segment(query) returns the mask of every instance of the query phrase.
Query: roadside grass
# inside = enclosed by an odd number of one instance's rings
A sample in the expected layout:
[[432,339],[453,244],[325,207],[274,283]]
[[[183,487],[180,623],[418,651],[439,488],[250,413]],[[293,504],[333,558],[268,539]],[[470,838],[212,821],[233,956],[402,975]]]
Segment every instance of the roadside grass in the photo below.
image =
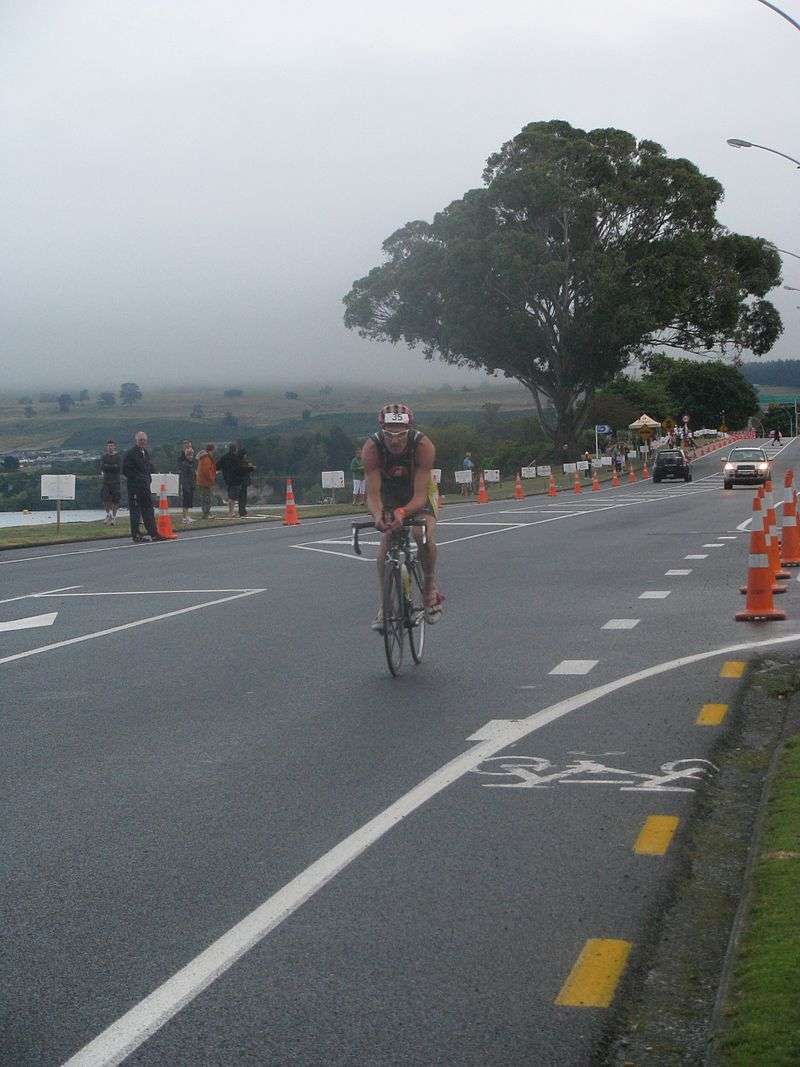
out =
[[738,947],[733,980],[725,1011],[726,1021],[720,1044],[719,1063],[729,1067],[767,1067],[800,1063],[800,734],[790,739],[783,749],[770,787],[760,854],[753,871],[752,889],[744,932]]

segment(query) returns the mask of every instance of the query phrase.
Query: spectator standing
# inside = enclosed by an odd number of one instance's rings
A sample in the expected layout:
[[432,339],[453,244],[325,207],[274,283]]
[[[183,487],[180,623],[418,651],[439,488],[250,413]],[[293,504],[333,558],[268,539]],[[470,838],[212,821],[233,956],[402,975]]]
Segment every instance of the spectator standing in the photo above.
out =
[[197,453],[196,480],[203,519],[211,518],[212,491],[215,485],[217,474],[217,469],[214,457],[215,445],[209,442],[204,449]]
[[121,486],[122,458],[118,452],[116,442],[109,438],[105,451],[100,460],[100,469],[102,476],[101,498],[106,512],[105,525],[115,525],[117,512],[121,499]]
[[189,514],[189,510],[193,507],[197,465],[194,450],[191,442],[185,442],[178,464],[179,480],[179,487],[183,512],[183,525],[187,526],[192,524],[193,520]]
[[234,509],[237,502],[240,490],[240,471],[237,445],[231,442],[219,462],[218,467],[225,484],[230,518],[234,518]]
[[156,541],[167,540],[157,532],[151,494],[151,476],[153,472],[152,459],[147,448],[148,438],[146,432],[140,431],[135,436],[135,445],[125,453],[122,464],[122,472],[127,481],[131,531],[134,543],[140,543],[145,539],[139,532],[139,524],[141,519],[151,540]]
[[252,474],[255,470],[255,466],[249,461],[244,447],[240,445],[237,450],[238,471],[239,479],[239,490],[237,498],[238,504],[238,513],[239,517],[245,517],[247,513],[247,496]]
[[362,448],[358,447],[350,464],[352,481],[353,504],[364,504],[365,500],[365,469],[362,457]]
[[464,498],[472,492],[473,473],[475,465],[469,450],[465,455],[461,465],[463,470],[469,471],[469,480],[461,483],[461,494]]

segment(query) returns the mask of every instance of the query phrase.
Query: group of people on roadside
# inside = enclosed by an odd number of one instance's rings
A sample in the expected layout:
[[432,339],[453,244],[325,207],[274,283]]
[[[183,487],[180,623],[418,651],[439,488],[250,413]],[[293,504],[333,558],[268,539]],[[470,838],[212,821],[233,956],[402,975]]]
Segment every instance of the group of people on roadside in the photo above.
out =
[[[248,488],[255,468],[241,443],[231,443],[218,462],[215,458],[216,445],[210,442],[196,454],[191,441],[185,440],[178,462],[179,489],[184,526],[194,523],[189,511],[195,506],[195,493],[197,495],[203,519],[210,518],[218,473],[224,482],[228,506],[228,516],[233,519],[237,507],[239,518],[247,515]],[[109,440],[98,465],[102,476],[101,499],[106,512],[105,521],[106,525],[116,525],[117,512],[122,498],[121,478],[126,479],[132,538],[137,543],[147,539],[156,541],[165,539],[157,532],[153,505],[151,479],[155,470],[149,449],[147,433],[140,431],[135,436],[135,445],[121,456],[114,440]]]

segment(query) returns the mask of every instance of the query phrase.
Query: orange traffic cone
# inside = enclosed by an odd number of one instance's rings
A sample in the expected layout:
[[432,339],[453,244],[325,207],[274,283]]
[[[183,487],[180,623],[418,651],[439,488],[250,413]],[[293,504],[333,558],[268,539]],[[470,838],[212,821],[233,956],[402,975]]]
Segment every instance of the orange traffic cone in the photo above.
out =
[[283,525],[290,526],[300,525],[300,521],[293,491],[292,481],[290,477],[287,481],[285,509],[284,516]]
[[797,525],[797,495],[793,487],[793,470],[788,468],[785,479],[785,496],[783,514],[783,531],[781,561],[783,566],[794,567],[800,566],[800,532]]
[[[757,522],[755,513],[750,538],[749,558],[746,591],[747,597],[745,610],[735,614],[736,621],[756,621],[785,620],[786,614],[775,609],[772,591],[772,577],[763,527]],[[761,510],[757,507],[758,497],[754,497],[754,512]]]
[[769,532],[768,549],[774,577],[780,580],[787,580],[791,577],[790,573],[781,570],[781,544],[777,516],[773,498],[772,483],[768,480],[765,487],[766,513],[765,525]]
[[645,458],[643,465],[641,475],[642,480],[646,480],[650,477],[646,459]]
[[575,478],[573,488],[573,492],[576,494],[580,494],[582,491],[582,486],[580,480],[580,473],[576,470],[575,474]]
[[554,497],[557,495],[558,491],[555,479],[553,474],[551,473],[549,482],[548,491],[548,497]]
[[165,483],[160,485],[159,512],[157,522],[157,531],[161,537],[168,539],[177,539],[177,535],[174,531],[168,509],[168,503]]
[[488,503],[490,499],[486,490],[483,472],[481,472],[479,479],[479,489],[477,503],[482,504]]
[[522,484],[521,475],[517,472],[515,484],[514,496],[516,500],[524,500],[524,492]]
[[599,491],[601,488],[598,475],[595,469],[592,475],[592,481],[591,485],[592,491]]
[[[772,538],[768,521],[768,513],[765,502],[763,505],[760,495],[756,494],[753,501],[753,515],[752,522],[754,527],[759,527],[763,533],[767,557],[769,562],[772,581],[771,586],[772,595],[786,593],[786,587],[775,580],[774,555],[772,548]],[[746,585],[739,588],[742,594],[748,593]]]
[[615,466],[612,470],[612,475],[611,484],[613,488],[620,487],[621,482],[617,470]]
[[628,475],[627,481],[630,483],[635,483],[637,480],[636,474],[634,469],[631,465]]

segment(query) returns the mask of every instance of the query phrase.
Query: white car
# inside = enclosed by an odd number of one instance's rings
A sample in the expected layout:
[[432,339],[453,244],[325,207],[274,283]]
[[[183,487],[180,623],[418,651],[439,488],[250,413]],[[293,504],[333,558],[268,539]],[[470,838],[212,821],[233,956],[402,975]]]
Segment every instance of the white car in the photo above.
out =
[[723,487],[727,490],[732,489],[735,484],[743,484],[748,485],[765,483],[772,475],[772,466],[764,449],[759,447],[742,446],[732,449],[723,466]]

